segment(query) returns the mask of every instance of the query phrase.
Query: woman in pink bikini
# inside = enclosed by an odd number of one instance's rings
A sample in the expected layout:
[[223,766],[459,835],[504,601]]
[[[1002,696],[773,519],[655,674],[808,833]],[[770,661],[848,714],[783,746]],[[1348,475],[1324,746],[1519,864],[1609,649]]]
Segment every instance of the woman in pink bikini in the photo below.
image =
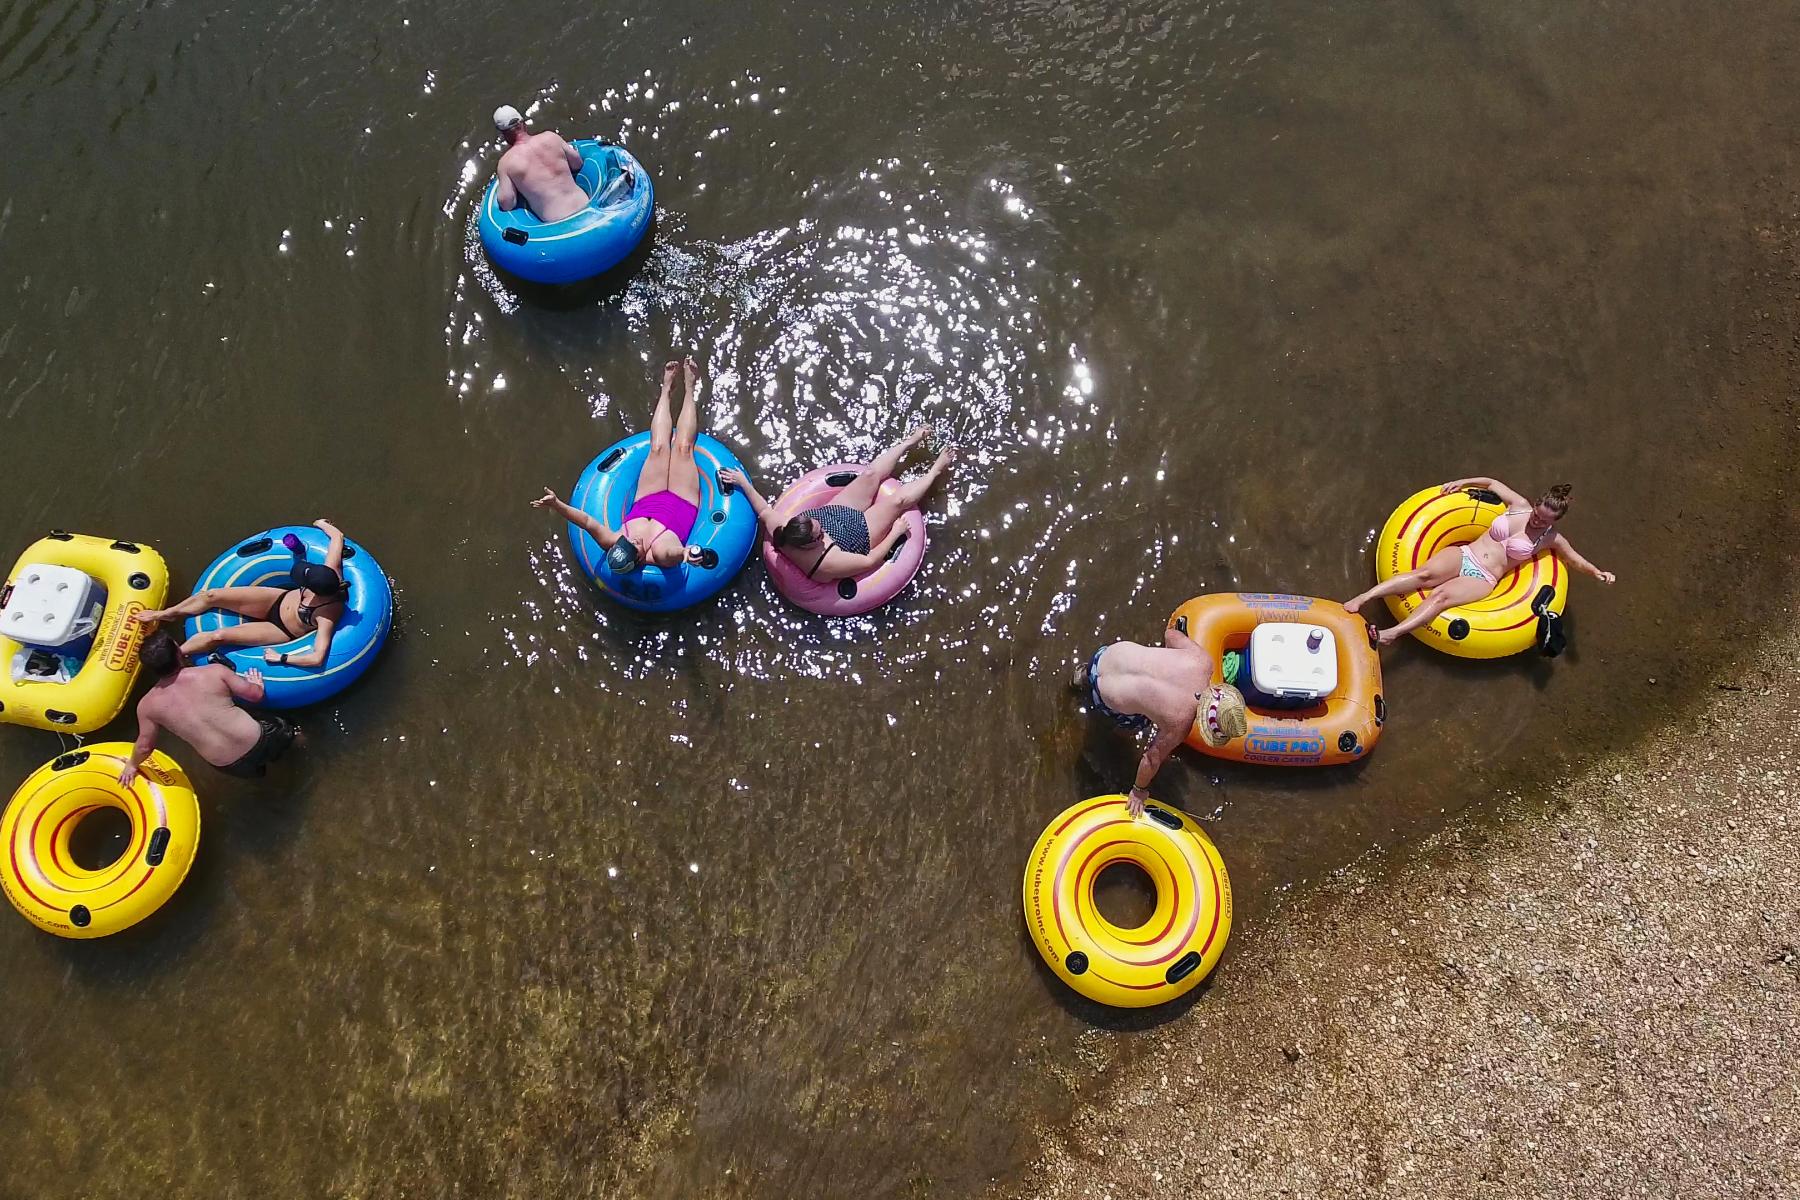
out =
[[[647,563],[662,567],[673,567],[686,560],[699,561],[700,549],[687,543],[698,516],[701,495],[699,470],[695,457],[698,422],[696,400],[699,389],[697,365],[691,357],[682,362],[669,361],[664,367],[662,389],[652,419],[650,452],[638,478],[635,501],[625,514],[621,529],[616,531],[594,517],[564,502],[546,485],[543,496],[531,502],[533,507],[549,508],[587,531],[607,553],[606,561],[615,574],[630,574]],[[672,423],[670,410],[673,387],[678,374],[684,377],[684,398],[678,421]]]
[[1542,553],[1553,553],[1571,568],[1611,585],[1617,577],[1611,572],[1601,570],[1580,555],[1554,527],[1568,509],[1571,484],[1554,485],[1534,505],[1521,494],[1493,478],[1473,477],[1442,484],[1442,494],[1470,488],[1494,491],[1507,506],[1506,511],[1494,519],[1487,532],[1464,546],[1448,546],[1433,554],[1419,569],[1395,576],[1348,601],[1344,607],[1353,614],[1369,599],[1421,590],[1429,592],[1426,602],[1398,624],[1379,632],[1380,644],[1389,644],[1432,620],[1447,608],[1473,603],[1491,594],[1504,574]]

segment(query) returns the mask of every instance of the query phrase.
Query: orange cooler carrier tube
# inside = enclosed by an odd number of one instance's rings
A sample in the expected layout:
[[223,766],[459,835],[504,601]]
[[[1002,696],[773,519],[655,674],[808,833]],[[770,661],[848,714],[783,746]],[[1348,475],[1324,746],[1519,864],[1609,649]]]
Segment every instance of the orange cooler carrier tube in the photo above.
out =
[[1337,602],[1301,596],[1257,593],[1223,593],[1195,597],[1179,607],[1169,619],[1213,657],[1213,683],[1223,683],[1224,652],[1245,649],[1256,626],[1268,622],[1294,622],[1320,626],[1332,631],[1337,647],[1338,687],[1330,697],[1314,707],[1290,710],[1249,709],[1247,734],[1214,749],[1190,731],[1186,744],[1203,754],[1237,761],[1288,766],[1328,766],[1356,761],[1370,753],[1378,742],[1386,713],[1379,658],[1369,639],[1367,623]]

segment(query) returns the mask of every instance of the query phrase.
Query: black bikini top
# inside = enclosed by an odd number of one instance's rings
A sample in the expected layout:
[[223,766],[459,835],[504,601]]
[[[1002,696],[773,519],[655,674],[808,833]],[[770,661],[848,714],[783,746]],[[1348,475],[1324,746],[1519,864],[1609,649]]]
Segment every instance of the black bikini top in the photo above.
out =
[[344,597],[340,595],[329,598],[320,604],[308,605],[302,601],[297,608],[297,617],[303,627],[310,629],[316,629],[317,619],[316,614],[319,609],[328,609],[334,605],[342,606],[344,602]]

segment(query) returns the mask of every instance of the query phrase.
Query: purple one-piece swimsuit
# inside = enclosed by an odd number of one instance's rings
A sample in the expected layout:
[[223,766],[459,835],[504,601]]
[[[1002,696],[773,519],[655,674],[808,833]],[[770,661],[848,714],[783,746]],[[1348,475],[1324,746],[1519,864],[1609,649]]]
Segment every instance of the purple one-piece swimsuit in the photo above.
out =
[[671,491],[666,489],[637,499],[625,514],[624,523],[641,518],[653,520],[661,524],[681,541],[686,542],[699,516],[697,506]]

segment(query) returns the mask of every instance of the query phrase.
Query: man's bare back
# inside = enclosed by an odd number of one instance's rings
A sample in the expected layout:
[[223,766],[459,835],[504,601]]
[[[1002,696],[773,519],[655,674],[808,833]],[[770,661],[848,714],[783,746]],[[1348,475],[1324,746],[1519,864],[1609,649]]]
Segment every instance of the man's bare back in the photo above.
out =
[[559,220],[581,211],[589,202],[589,197],[574,177],[582,165],[579,153],[555,132],[523,133],[503,154],[498,167],[498,206],[505,211],[513,210],[521,200],[539,220],[547,222]]
[[1077,670],[1070,683],[1100,712],[1131,733],[1153,732],[1146,748],[1142,750],[1127,809],[1134,818],[1143,812],[1149,788],[1161,766],[1193,730],[1211,746],[1245,734],[1243,699],[1232,687],[1211,681],[1215,665],[1211,655],[1180,628],[1165,628],[1163,648],[1123,640],[1102,648]]
[[1101,697],[1114,711],[1146,715],[1158,728],[1179,730],[1183,734],[1192,723],[1197,706],[1196,695],[1205,690],[1211,681],[1213,662],[1206,652],[1183,635],[1177,635],[1184,645],[1156,648],[1129,641],[1116,642],[1105,650],[1103,667],[1097,681]]
[[257,720],[237,704],[240,699],[260,699],[261,685],[242,679],[227,667],[216,664],[182,669],[174,675],[158,682],[138,703],[140,723],[146,720],[173,732],[213,765],[223,767],[242,759],[257,743],[262,730]]

